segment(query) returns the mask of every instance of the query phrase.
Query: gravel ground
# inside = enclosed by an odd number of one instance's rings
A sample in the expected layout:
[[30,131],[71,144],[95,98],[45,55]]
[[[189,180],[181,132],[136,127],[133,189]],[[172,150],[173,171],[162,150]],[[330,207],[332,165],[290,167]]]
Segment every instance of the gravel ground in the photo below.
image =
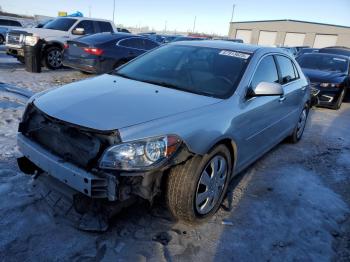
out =
[[[207,223],[199,226],[190,226],[176,222],[171,219],[161,198],[151,207],[146,204],[138,204],[122,211],[115,219],[106,233],[89,233],[80,231],[71,226],[64,217],[71,212],[69,203],[56,192],[46,194],[32,178],[19,172],[15,163],[15,158],[18,154],[15,138],[17,126],[23,110],[22,106],[5,101],[2,105],[0,94],[0,261],[7,261],[214,261],[350,261],[350,137],[349,133],[350,119],[350,103],[344,103],[339,111],[324,109],[313,109],[302,141],[296,145],[282,143],[233,180],[227,197],[217,215]],[[40,74],[33,74],[25,72],[22,65],[4,55],[0,49],[0,81],[16,85],[36,92],[61,84],[78,80],[87,76],[72,70],[46,71]]]

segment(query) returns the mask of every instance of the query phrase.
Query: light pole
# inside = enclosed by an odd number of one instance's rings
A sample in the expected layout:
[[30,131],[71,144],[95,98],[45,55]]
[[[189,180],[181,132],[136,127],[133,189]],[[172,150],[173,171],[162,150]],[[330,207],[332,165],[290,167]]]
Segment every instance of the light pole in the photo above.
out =
[[196,15],[194,18],[193,30],[193,34],[195,32],[196,20]]
[[113,24],[115,20],[115,0],[113,0]]
[[232,24],[233,20],[234,12],[235,8],[235,4],[233,4],[231,17],[230,23],[231,22]]

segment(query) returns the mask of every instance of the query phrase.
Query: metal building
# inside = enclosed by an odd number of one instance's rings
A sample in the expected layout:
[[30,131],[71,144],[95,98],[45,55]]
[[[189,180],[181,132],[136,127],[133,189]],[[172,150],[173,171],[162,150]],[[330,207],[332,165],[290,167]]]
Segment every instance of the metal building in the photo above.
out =
[[229,37],[241,39],[246,43],[256,44],[270,46],[308,46],[316,48],[320,48],[330,46],[341,46],[350,47],[350,27],[344,26],[310,22],[294,20],[266,20],[264,21],[256,21],[234,22],[230,23]]

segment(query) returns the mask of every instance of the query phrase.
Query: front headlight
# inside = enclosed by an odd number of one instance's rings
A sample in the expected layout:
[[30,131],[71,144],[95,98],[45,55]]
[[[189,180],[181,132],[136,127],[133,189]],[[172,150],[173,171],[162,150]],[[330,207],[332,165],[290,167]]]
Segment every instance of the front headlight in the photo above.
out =
[[148,169],[162,164],[175,153],[181,143],[181,139],[175,135],[167,135],[165,136],[157,137],[123,143],[112,146],[105,151],[102,156],[99,163],[100,168],[106,169],[123,170],[137,170]]
[[34,46],[36,45],[39,39],[39,37],[35,36],[25,36],[25,45]]
[[320,83],[320,87],[325,87],[323,88],[331,87],[332,88],[337,87],[341,87],[341,84],[339,83]]

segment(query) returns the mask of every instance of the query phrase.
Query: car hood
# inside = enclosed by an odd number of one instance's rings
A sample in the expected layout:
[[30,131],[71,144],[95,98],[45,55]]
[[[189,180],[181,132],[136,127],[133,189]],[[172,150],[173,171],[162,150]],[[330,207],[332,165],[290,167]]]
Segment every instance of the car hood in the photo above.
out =
[[26,28],[21,31],[24,31],[28,33],[32,33],[34,36],[38,36],[42,38],[51,37],[58,37],[68,35],[68,32],[64,31],[56,30],[41,28]]
[[317,83],[321,82],[334,83],[339,83],[343,82],[346,77],[346,74],[344,73],[334,72],[317,70],[311,69],[307,69],[303,68],[303,71],[305,75],[309,78],[311,82],[315,82]]
[[172,89],[106,74],[101,76],[69,84],[48,92],[34,99],[34,105],[49,116],[71,123],[81,126],[104,131],[118,129],[177,114],[222,101],[223,100]]

